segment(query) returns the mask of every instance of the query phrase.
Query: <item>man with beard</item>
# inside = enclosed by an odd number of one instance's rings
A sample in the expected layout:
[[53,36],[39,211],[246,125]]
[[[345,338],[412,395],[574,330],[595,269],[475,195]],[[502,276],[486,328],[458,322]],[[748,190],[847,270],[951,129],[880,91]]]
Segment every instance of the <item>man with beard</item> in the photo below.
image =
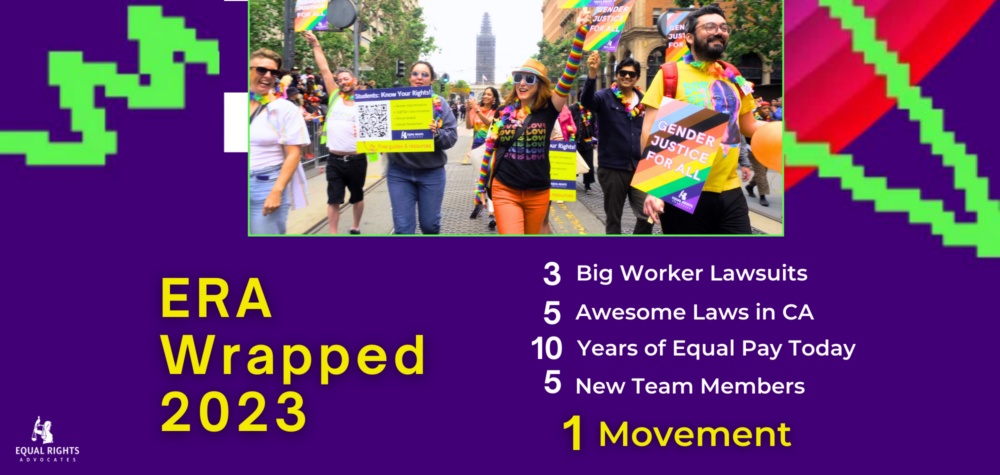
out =
[[[750,138],[765,122],[756,121],[753,114],[755,104],[751,88],[731,65],[720,61],[728,42],[730,31],[723,10],[716,5],[709,5],[692,12],[685,20],[685,39],[691,51],[682,62],[665,64],[656,75],[643,101],[648,109],[642,129],[642,143],[646,143],[663,97],[668,97],[724,113],[729,114],[729,126],[720,146],[714,154],[712,166],[693,214],[674,207],[651,195],[646,196],[643,210],[663,227],[664,234],[751,234],[748,204],[740,188],[742,183],[737,173],[737,166],[741,167],[744,182],[750,178],[750,163],[740,163],[739,133]],[[664,71],[675,70],[675,91],[665,90]]]
[[596,92],[596,78],[600,65],[599,55],[595,50],[588,60],[589,74],[582,91],[581,102],[584,107],[593,112],[598,132],[598,159],[597,178],[603,192],[606,221],[606,235],[621,234],[621,220],[625,203],[627,199],[637,220],[632,234],[652,234],[653,226],[642,212],[645,193],[630,186],[633,176],[642,154],[643,96],[635,87],[640,74],[640,64],[632,58],[625,59],[616,66],[616,80],[610,88]]
[[326,84],[335,84],[339,87],[330,90],[329,109],[325,123],[323,139],[328,143],[329,155],[326,171],[328,186],[328,214],[330,231],[332,235],[337,235],[340,216],[340,207],[344,202],[346,187],[351,193],[349,202],[353,205],[353,227],[349,230],[349,234],[360,234],[360,224],[364,208],[364,185],[367,173],[368,160],[365,154],[358,154],[356,145],[357,129],[357,109],[354,98],[357,81],[352,71],[345,68],[338,69],[335,73],[331,72],[328,63],[317,39],[311,31],[305,31],[304,36],[312,47],[318,68]]

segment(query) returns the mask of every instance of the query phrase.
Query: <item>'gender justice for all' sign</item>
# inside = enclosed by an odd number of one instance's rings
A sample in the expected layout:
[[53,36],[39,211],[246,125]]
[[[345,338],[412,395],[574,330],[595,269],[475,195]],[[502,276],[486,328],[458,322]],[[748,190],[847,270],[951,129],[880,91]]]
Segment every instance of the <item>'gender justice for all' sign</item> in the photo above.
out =
[[294,31],[299,32],[309,30],[328,30],[327,12],[329,0],[296,0],[294,27]]
[[682,210],[693,214],[717,152],[721,145],[721,139],[728,125],[729,115],[669,98],[664,98],[657,113],[653,128],[645,146],[644,151],[631,183],[633,187],[649,193]]
[[[681,61],[684,55],[688,53],[689,49],[685,39],[685,32],[684,21],[691,12],[689,11],[679,11],[681,12],[666,13],[668,16],[666,20],[667,42],[666,49],[664,53],[664,63]],[[656,73],[647,73],[651,75]]]
[[591,7],[595,8],[593,15],[595,22],[592,26],[584,42],[584,50],[591,51],[595,50],[609,52],[614,52],[617,48],[625,22],[634,5],[635,0],[568,0],[559,8],[564,9]]

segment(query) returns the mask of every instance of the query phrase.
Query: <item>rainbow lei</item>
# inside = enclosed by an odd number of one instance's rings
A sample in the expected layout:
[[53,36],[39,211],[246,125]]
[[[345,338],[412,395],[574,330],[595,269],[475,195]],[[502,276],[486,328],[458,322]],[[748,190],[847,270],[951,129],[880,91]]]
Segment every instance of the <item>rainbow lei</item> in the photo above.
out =
[[249,92],[249,99],[258,101],[261,105],[265,105],[277,99],[276,94],[272,91],[265,96],[261,96],[260,94],[253,92]]
[[[712,71],[716,76],[723,77],[735,84],[742,90],[746,87],[747,82],[742,75],[736,75],[730,68],[724,68],[717,63],[713,63],[714,67]],[[705,71],[707,66],[703,61],[695,61],[692,54],[689,51],[683,58],[684,62],[697,69]],[[744,95],[752,93],[752,86],[749,93],[744,91]]]
[[499,118],[493,121],[486,139],[485,146],[485,152],[482,160],[475,198],[476,204],[483,204],[485,200],[482,199],[486,189],[486,182],[488,179],[493,162],[496,146],[496,139],[501,128],[508,123],[515,125],[515,129],[520,127],[525,119],[531,114],[530,107],[524,106],[525,114],[523,119],[516,119],[516,112],[520,103],[518,99],[514,104],[506,106],[500,113]]
[[644,106],[640,101],[634,109],[630,102],[625,98],[623,93],[619,89],[616,82],[612,84],[611,89],[615,96],[623,103],[630,120],[634,119],[636,117],[644,117]]
[[435,126],[439,129],[443,127],[442,107],[441,102],[441,97],[436,95],[433,96],[434,112],[434,122]]
[[355,99],[353,93],[349,96],[342,92],[338,89],[338,93],[340,96],[342,100],[347,101],[347,100],[354,101]]
[[[581,104],[579,107],[582,120],[585,129],[586,128],[589,130],[590,121],[592,117],[592,113]],[[589,136],[584,139],[584,143],[589,143],[593,142],[593,136]]]

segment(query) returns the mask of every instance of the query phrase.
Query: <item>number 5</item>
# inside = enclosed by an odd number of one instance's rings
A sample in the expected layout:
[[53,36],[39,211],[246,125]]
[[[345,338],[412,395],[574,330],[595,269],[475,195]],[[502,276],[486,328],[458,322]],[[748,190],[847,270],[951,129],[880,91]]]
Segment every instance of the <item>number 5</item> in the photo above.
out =
[[[561,388],[561,383],[559,379],[553,376],[560,374],[560,370],[549,370],[546,372],[545,385],[545,390],[551,394],[555,394],[559,392]],[[547,385],[552,382],[556,383],[554,390]]]
[[555,316],[553,320],[548,317],[543,317],[547,324],[554,325],[560,321],[561,315],[557,308],[552,308],[552,305],[560,305],[560,301],[547,301],[545,310],[544,314],[547,315],[554,312]]

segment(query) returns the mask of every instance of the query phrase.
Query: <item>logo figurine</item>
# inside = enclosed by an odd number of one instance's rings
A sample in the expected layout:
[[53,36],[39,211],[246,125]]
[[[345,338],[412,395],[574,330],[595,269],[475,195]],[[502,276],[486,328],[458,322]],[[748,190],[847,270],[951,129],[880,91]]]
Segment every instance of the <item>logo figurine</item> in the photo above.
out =
[[34,425],[32,433],[32,440],[33,442],[37,441],[38,436],[41,436],[43,444],[49,444],[53,443],[53,436],[50,430],[52,425],[51,421],[46,421],[40,430],[41,420],[39,416]]

